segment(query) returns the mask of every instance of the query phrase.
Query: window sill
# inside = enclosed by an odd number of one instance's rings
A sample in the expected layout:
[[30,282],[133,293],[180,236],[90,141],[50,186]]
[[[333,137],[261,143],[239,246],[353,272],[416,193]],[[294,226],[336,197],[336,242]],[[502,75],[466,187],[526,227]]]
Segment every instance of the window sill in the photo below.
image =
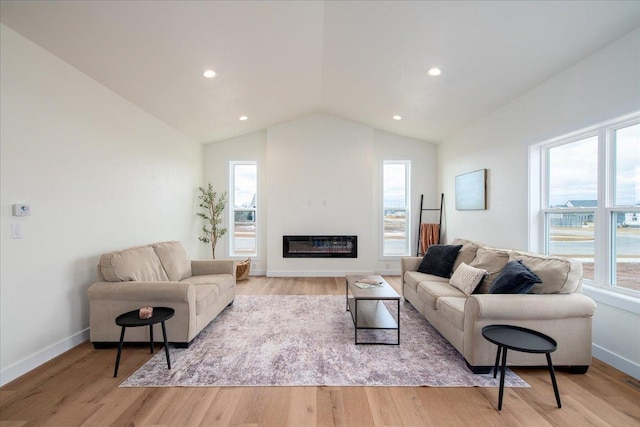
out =
[[640,297],[633,295],[631,295],[624,291],[613,289],[608,289],[604,287],[584,282],[583,285],[583,293],[597,301],[635,314],[640,314]]

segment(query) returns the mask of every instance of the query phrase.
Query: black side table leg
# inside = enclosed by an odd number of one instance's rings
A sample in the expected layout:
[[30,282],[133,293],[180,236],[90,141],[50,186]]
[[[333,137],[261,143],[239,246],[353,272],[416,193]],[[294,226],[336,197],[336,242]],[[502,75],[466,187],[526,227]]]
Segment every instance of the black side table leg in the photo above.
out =
[[168,369],[171,369],[170,357],[169,352],[167,339],[166,332],[165,322],[163,320],[161,323],[163,335],[164,342],[164,346],[166,358]]
[[557,404],[558,408],[561,408],[561,402],[558,388],[552,363],[550,353],[545,353],[546,355],[549,371],[551,378],[553,386]]
[[397,303],[397,328],[398,326],[397,335],[397,342],[398,346],[400,343],[400,301],[398,298]]
[[121,329],[121,333],[119,342],[117,355],[115,367],[114,372],[114,378],[117,377],[117,372],[118,372],[121,355],[122,350],[123,346],[123,340],[125,333],[125,329],[127,328],[123,326]]
[[150,353],[153,354],[154,348],[153,328],[153,324],[151,324],[150,326],[149,324],[150,336]]
[[502,407],[503,397],[504,391],[505,371],[506,369],[507,347],[503,348],[502,357],[501,378],[500,377],[499,399],[498,410],[500,411]]
[[501,354],[502,346],[498,345],[494,367],[493,377],[496,378],[499,365],[500,356]]
[[347,312],[351,310],[349,309],[348,296],[348,281],[345,281],[345,287],[346,305],[346,310]]
[[355,345],[358,345],[357,335],[358,327],[358,301],[359,300],[355,299],[355,314],[354,318],[355,328],[355,332],[354,337],[355,341]]

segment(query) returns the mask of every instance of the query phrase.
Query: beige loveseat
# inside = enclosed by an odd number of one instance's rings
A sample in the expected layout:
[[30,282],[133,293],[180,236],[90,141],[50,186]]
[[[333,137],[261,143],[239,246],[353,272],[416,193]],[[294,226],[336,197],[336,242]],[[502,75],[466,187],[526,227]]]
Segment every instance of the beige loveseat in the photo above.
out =
[[[234,260],[190,260],[183,246],[178,242],[172,241],[127,249],[102,255],[97,269],[98,281],[92,284],[88,290],[90,309],[90,339],[96,349],[118,344],[121,328],[115,324],[115,318],[120,314],[146,306],[165,306],[175,309],[175,315],[166,322],[167,336],[168,341],[179,347],[187,347],[202,329],[206,326],[226,307],[234,302],[236,282]],[[125,342],[149,342],[148,328],[127,328]],[[154,330],[154,336],[161,337],[161,329]]]
[[[575,260],[504,249],[492,248],[479,243],[458,239],[451,245],[463,245],[455,260],[453,272],[463,263],[489,272],[480,286],[469,296],[449,283],[449,278],[417,272],[422,257],[405,257],[401,259],[402,289],[404,298],[416,309],[463,355],[469,368],[475,373],[486,373],[494,365],[497,347],[483,337],[481,331],[484,326],[495,324],[508,324],[534,329],[550,336],[558,342],[558,348],[552,355],[554,365],[568,367],[571,372],[585,373],[591,364],[592,344],[592,317],[597,306],[592,299],[582,294],[582,264]],[[537,284],[527,294],[490,294],[486,293],[493,281],[509,261],[520,260],[543,281]],[[508,353],[508,364],[512,366],[546,366],[546,359],[541,355],[513,351]]]

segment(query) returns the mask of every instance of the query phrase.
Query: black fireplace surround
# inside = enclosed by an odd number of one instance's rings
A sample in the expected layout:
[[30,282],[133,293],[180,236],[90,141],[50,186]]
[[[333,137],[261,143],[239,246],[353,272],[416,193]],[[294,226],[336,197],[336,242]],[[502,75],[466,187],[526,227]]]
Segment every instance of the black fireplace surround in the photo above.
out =
[[325,235],[285,235],[283,238],[283,258],[357,258],[357,236],[349,235],[341,235],[337,236]]

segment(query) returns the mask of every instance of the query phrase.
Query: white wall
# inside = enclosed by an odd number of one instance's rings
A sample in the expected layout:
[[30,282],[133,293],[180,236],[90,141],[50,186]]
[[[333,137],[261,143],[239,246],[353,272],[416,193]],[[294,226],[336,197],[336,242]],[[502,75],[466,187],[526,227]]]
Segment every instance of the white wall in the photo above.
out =
[[[494,246],[527,249],[531,246],[528,240],[528,146],[640,109],[640,29],[628,35],[556,76],[492,114],[462,130],[439,146],[440,179],[441,187],[446,194],[454,194],[456,175],[484,168],[488,169],[488,209],[484,211],[456,211],[454,203],[449,203],[446,212],[447,224],[446,239],[461,237],[481,241]],[[636,376],[640,376],[640,350],[636,334],[640,323],[640,308],[638,303],[613,305],[610,297],[606,303],[608,307],[597,311],[594,321],[594,355]],[[586,289],[585,293],[604,304],[600,294]],[[603,325],[611,325],[614,318],[623,319],[612,328]],[[621,344],[616,349],[611,345],[612,341]]]
[[[192,255],[198,253],[195,189],[202,183],[202,146],[175,131],[5,26],[1,26],[1,225],[0,342],[1,383],[5,383],[88,338],[88,305],[86,290],[95,277],[95,268],[102,253],[127,247],[165,240],[181,240]],[[32,209],[31,217],[12,217],[11,206],[15,203],[29,203]],[[23,239],[11,239],[11,223],[23,223]]]
[[[436,193],[436,147],[432,144],[382,132],[361,124],[322,115],[314,115],[308,117],[274,126],[265,131],[205,146],[205,180],[211,180],[221,192],[228,187],[228,161],[233,160],[258,160],[259,179],[258,226],[260,230],[259,257],[252,261],[252,274],[266,274],[270,276],[333,276],[359,272],[399,273],[399,260],[381,260],[378,251],[380,232],[380,169],[382,160],[412,160],[412,195],[417,201],[423,192],[428,203],[439,203],[439,197]],[[358,236],[358,259],[311,259],[282,257],[282,236],[288,234],[345,234]],[[216,248],[228,255],[226,238],[223,247]]]
[[[230,161],[258,161],[258,188],[259,198],[257,202],[257,230],[266,230],[266,224],[264,216],[266,202],[268,198],[268,188],[264,183],[264,178],[266,166],[266,130],[253,133],[220,142],[204,145],[204,183],[211,183],[218,194],[225,192],[229,193],[230,173],[228,165]],[[266,271],[266,239],[258,239],[258,257],[252,257],[251,266],[251,275],[264,275]],[[229,257],[229,240],[230,234],[226,234],[216,245],[216,258]],[[225,217],[225,225],[229,230],[229,211],[228,206],[224,213]],[[202,245],[206,250],[206,255],[210,257],[210,250],[208,245]]]

